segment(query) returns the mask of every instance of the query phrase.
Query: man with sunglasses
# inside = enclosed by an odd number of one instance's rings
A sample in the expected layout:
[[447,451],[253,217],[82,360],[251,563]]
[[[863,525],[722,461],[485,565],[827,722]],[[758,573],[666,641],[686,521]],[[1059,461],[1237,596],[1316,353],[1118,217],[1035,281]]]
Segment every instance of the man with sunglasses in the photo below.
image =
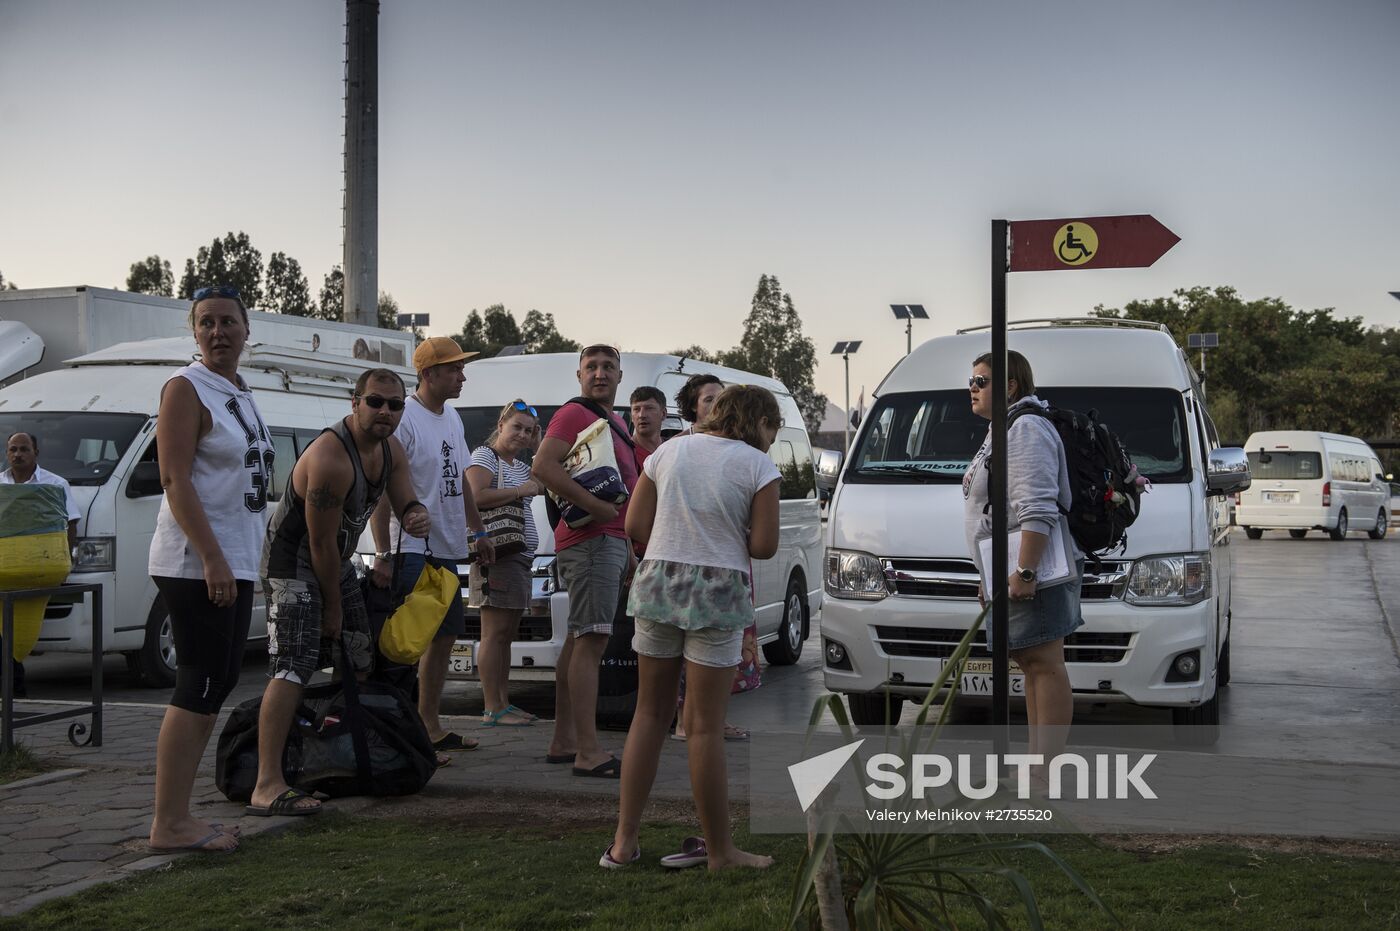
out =
[[403,520],[404,532],[416,538],[429,534],[429,510],[415,498],[402,447],[393,436],[402,413],[404,386],[398,374],[386,369],[369,369],[362,374],[355,385],[351,414],[324,430],[296,462],[284,494],[268,524],[261,568],[264,596],[268,605],[269,681],[260,710],[258,732],[259,770],[247,813],[262,816],[304,816],[319,813],[321,803],[286,784],[282,763],[287,736],[304,688],[316,670],[331,664],[331,652],[341,656],[337,666],[361,677],[371,671],[373,656],[368,617],[357,575],[350,561],[360,536],[382,497]]
[[[405,451],[414,490],[429,512],[433,528],[426,540],[401,537],[400,526],[382,503],[371,524],[376,552],[370,583],[384,589],[396,577],[394,598],[410,593],[427,564],[457,574],[458,564],[466,562],[473,544],[482,564],[492,564],[495,555],[465,474],[471,459],[462,418],[447,402],[459,396],[464,382],[464,365],[478,353],[464,352],[452,338],[440,336],[424,340],[414,352],[414,365],[420,379],[416,390],[407,400],[396,436]],[[454,599],[437,634],[419,662],[418,708],[436,749],[441,753],[476,749],[479,741],[446,730],[440,720],[440,705],[452,646],[466,631],[465,614],[461,599]]]

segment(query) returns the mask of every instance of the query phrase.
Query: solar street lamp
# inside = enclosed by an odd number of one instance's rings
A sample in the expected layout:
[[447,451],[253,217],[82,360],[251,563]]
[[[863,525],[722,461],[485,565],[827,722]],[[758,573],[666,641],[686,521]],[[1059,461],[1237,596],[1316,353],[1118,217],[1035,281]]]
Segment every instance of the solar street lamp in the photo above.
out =
[[1200,371],[1203,379],[1206,371],[1205,350],[1209,348],[1217,348],[1219,344],[1218,333],[1188,334],[1188,348],[1200,349],[1201,366]]
[[890,306],[895,318],[906,321],[906,329],[907,343],[906,356],[912,352],[912,320],[917,319],[930,319],[922,304],[891,304]]
[[849,393],[850,384],[849,375],[849,356],[858,350],[863,341],[842,341],[837,343],[831,353],[837,355],[842,355],[845,366],[845,399],[844,418],[845,444],[844,448],[845,454],[849,455],[850,437],[850,416]]

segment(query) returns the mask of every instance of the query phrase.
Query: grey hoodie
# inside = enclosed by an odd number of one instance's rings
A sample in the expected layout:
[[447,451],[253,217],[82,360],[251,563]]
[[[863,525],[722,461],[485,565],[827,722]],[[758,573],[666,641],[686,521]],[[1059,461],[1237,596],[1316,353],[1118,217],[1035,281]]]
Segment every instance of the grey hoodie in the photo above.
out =
[[[1013,535],[1024,529],[1052,536],[1048,546],[1061,545],[1068,554],[1071,565],[1085,555],[1075,544],[1061,515],[1061,508],[1068,510],[1072,497],[1062,443],[1053,426],[1045,418],[1026,414],[1013,423],[1008,434],[1008,531]],[[980,574],[985,575],[978,543],[992,535],[992,516],[989,508],[992,432],[989,424],[987,435],[963,478],[965,534],[969,550]],[[1031,394],[1011,404],[1010,411],[1029,406],[1047,409],[1050,405]],[[1072,572],[1070,578],[1052,585],[1076,579]]]

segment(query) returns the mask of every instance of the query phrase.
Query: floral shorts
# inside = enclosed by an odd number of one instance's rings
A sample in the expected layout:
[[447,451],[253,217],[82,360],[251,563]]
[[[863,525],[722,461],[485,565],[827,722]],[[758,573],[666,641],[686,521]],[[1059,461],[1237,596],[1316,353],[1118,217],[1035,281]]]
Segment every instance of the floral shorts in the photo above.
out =
[[626,612],[635,618],[658,621],[683,630],[697,630],[711,628],[741,630],[753,622],[753,605],[751,599],[748,573],[740,570],[708,566],[702,566],[656,559],[643,559],[635,573]]

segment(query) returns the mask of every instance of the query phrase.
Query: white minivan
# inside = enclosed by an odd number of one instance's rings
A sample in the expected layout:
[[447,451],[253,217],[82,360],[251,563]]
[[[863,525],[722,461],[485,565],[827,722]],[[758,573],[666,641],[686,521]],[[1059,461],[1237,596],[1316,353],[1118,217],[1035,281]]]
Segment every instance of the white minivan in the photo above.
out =
[[1245,446],[1254,483],[1249,490],[1239,495],[1236,520],[1250,539],[1259,539],[1265,530],[1286,529],[1293,538],[1302,538],[1311,530],[1326,531],[1333,540],[1344,540],[1349,530],[1367,530],[1371,539],[1383,539],[1391,522],[1390,477],[1384,471],[1376,453],[1361,439],[1336,434],[1304,431],[1264,431],[1251,434]]
[[[148,553],[163,492],[156,459],[155,426],[161,388],[174,369],[192,362],[197,352],[192,336],[126,342],[67,361],[65,367],[26,378],[0,390],[0,433],[28,432],[40,437],[39,465],[69,480],[81,514],[76,559],[68,582],[102,584],[105,652],[125,653],[130,670],[151,685],[173,686],[177,664],[168,615],[148,572]],[[240,364],[240,374],[250,386],[276,446],[276,460],[266,515],[269,519],[297,457],[324,428],[349,413],[353,384],[363,370],[383,363],[317,352],[251,343]],[[50,599],[36,648],[36,652],[88,652],[92,643],[91,615],[86,601]],[[250,638],[266,638],[265,612],[260,596],[255,602]],[[406,379],[411,391],[417,378],[410,368],[387,365]],[[307,326],[326,331],[347,326],[307,320]]]
[[[811,447],[800,411],[784,384],[772,378],[672,355],[623,352],[620,358],[622,380],[616,399],[616,411],[630,422],[629,395],[638,386],[657,386],[668,399],[668,415],[662,433],[673,433],[683,426],[673,402],[677,392],[692,375],[712,372],[726,384],[756,384],[774,392],[786,421],[769,453],[782,471],[779,550],[772,559],[754,561],[755,610],[759,641],[769,664],[795,664],[822,606],[821,572],[822,532]],[[579,394],[576,353],[554,353],[489,358],[467,364],[461,396],[452,402],[464,420],[468,443],[474,448],[486,440],[504,405],[519,397],[536,408],[544,425],[560,406]],[[555,566],[554,542],[542,497],[535,497],[533,511],[541,542],[534,566],[534,596],[512,646],[512,679],[552,680],[557,657],[567,635],[568,593],[562,590]],[[477,678],[473,660],[480,629],[479,611],[467,609],[467,633],[455,649],[448,674],[454,678]]]
[[[1083,626],[1065,640],[1067,669],[1077,701],[1124,702],[1171,708],[1178,726],[1218,722],[1217,689],[1229,679],[1231,563],[1226,495],[1248,485],[1243,451],[1220,448],[1194,372],[1168,332],[1154,323],[1095,319],[1013,323],[1008,345],[1029,358],[1040,397],[1058,407],[1098,413],[1152,484],[1123,549],[1086,566],[1082,597]],[[962,476],[989,428],[970,408],[967,380],[974,359],[990,348],[990,334],[981,328],[926,342],[900,361],[883,382],[853,444],[830,505],[822,631],[827,689],[846,694],[853,719],[861,725],[885,723],[887,694],[894,722],[905,698],[921,698],[978,614],[978,579],[964,539]],[[963,697],[991,696],[990,655],[983,629],[960,686]],[[1024,682],[1016,675],[1011,690],[1020,695]],[[1214,729],[1192,728],[1182,735],[1201,734]]]

